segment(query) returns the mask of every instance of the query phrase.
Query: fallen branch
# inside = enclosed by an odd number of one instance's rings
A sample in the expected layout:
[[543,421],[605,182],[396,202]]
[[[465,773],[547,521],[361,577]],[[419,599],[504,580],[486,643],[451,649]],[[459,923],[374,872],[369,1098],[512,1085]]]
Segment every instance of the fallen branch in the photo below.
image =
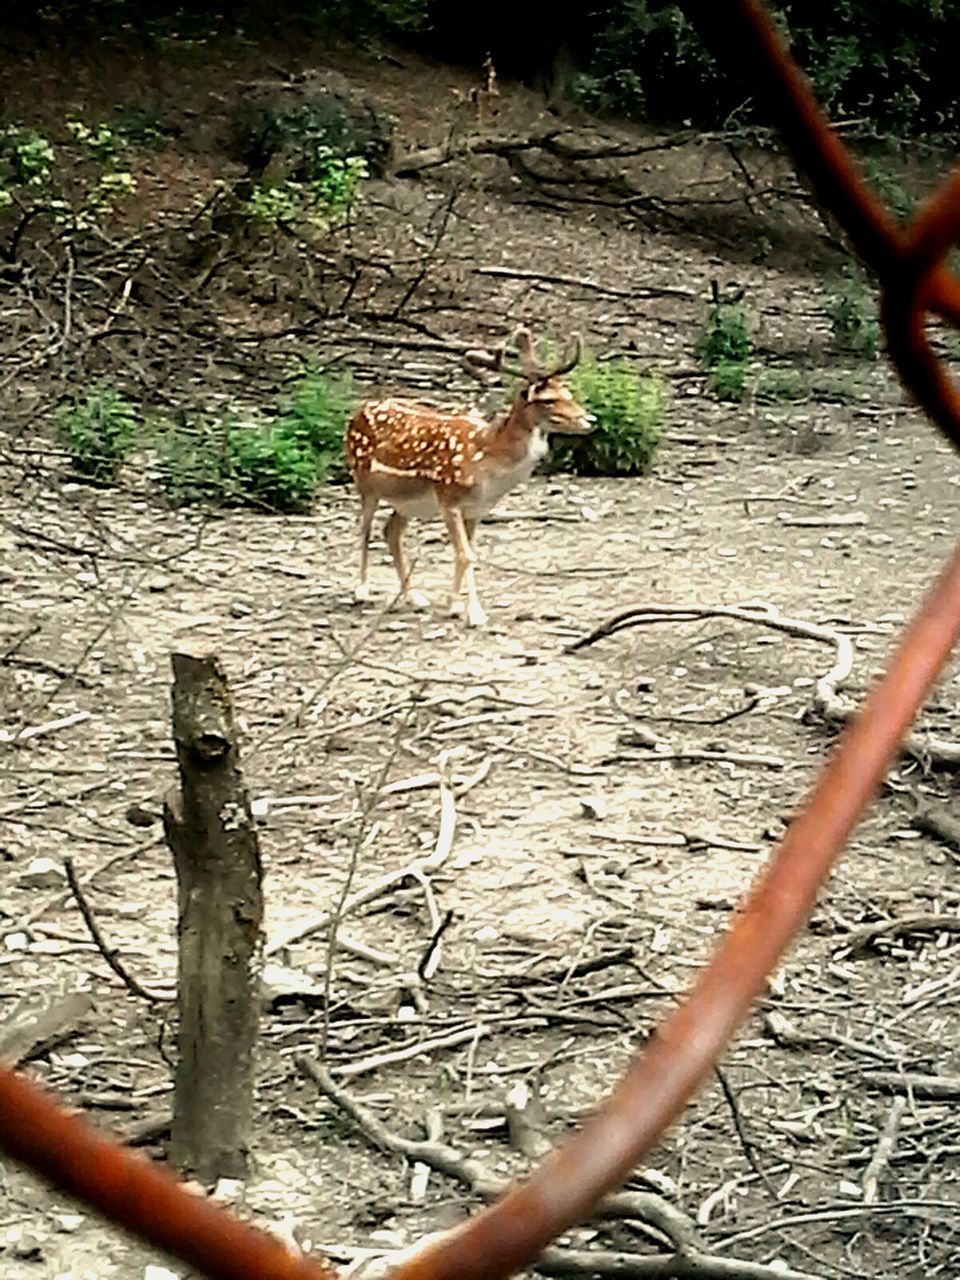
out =
[[858,512],[802,516],[793,516],[783,513],[779,513],[778,518],[781,524],[788,527],[807,528],[818,528],[849,527],[866,526],[867,518],[865,514]]
[[781,757],[754,753],[730,752],[696,748],[673,750],[663,750],[652,748],[648,742],[624,740],[620,745],[626,748],[634,747],[640,754],[623,755],[619,754],[604,758],[602,763],[607,764],[628,761],[632,763],[671,760],[677,762],[710,762],[762,766],[774,769],[782,769],[786,763]]
[[28,726],[15,733],[4,731],[0,732],[0,742],[17,744],[67,728],[83,723],[91,718],[91,713],[87,711],[82,711],[37,725]]
[[[535,1270],[546,1275],[562,1275],[626,1277],[693,1278],[711,1280],[823,1280],[818,1276],[786,1268],[719,1256],[702,1250],[695,1226],[687,1216],[663,1196],[649,1191],[626,1191],[605,1196],[593,1209],[590,1222],[632,1222],[650,1229],[673,1245],[673,1252],[648,1255],[606,1250],[574,1250],[551,1246],[544,1250],[533,1265]],[[488,1174],[479,1162],[462,1156],[454,1146],[434,1140],[420,1141],[404,1138],[390,1130],[345,1090],[339,1087],[322,1065],[300,1054],[294,1060],[298,1069],[353,1120],[362,1134],[379,1150],[401,1156],[415,1164],[424,1165],[461,1183],[482,1200],[494,1200],[507,1188],[507,1182]],[[359,1265],[350,1273],[370,1280],[432,1245],[436,1235],[419,1240],[411,1248],[385,1255],[368,1250],[343,1250],[331,1245],[322,1246],[326,1255],[355,1256]]]
[[265,957],[274,955],[318,932],[329,927],[334,916],[340,921],[360,907],[373,901],[406,879],[426,876],[438,870],[444,864],[451,850],[456,823],[456,811],[453,792],[446,777],[446,752],[442,752],[438,777],[440,781],[440,820],[436,844],[433,853],[423,858],[415,860],[396,870],[383,875],[344,899],[335,912],[327,910],[308,923],[271,941],[265,949]]
[[68,884],[74,899],[93,941],[101,955],[110,968],[131,993],[151,1003],[155,1003],[173,998],[155,993],[142,986],[125,968],[119,960],[116,950],[108,946],[101,933],[92,910],[83,892],[71,858],[63,858],[63,865]]
[[490,1033],[489,1028],[481,1024],[459,1031],[419,1040],[402,1048],[369,1055],[352,1063],[331,1068],[332,1074],[344,1079],[351,1078],[377,1070],[383,1067],[399,1063],[439,1049],[454,1048],[462,1044],[474,1042]]
[[415,176],[429,169],[439,167],[453,160],[478,155],[492,155],[504,158],[529,150],[542,150],[557,136],[557,129],[546,133],[524,137],[474,133],[464,136],[458,141],[451,138],[445,143],[410,152],[396,159],[392,167],[393,176],[402,178]]
[[39,1012],[34,1003],[25,1002],[15,1006],[0,1025],[0,1063],[14,1067],[46,1054],[71,1038],[94,1005],[90,994],[76,991],[56,995]]
[[[391,1131],[335,1082],[330,1072],[321,1064],[303,1055],[297,1055],[294,1061],[299,1070],[352,1119],[362,1134],[381,1151],[399,1154],[410,1160],[421,1162],[461,1183],[483,1200],[494,1200],[509,1185],[507,1181],[488,1174],[477,1161],[464,1157],[453,1147],[447,1144],[407,1139]],[[688,1248],[695,1236],[693,1224],[681,1211],[657,1193],[628,1191],[606,1196],[594,1210],[594,1216],[605,1219],[638,1219],[657,1229],[679,1250]]]
[[877,1200],[880,1178],[888,1166],[893,1153],[901,1121],[907,1106],[907,1098],[899,1095],[893,1102],[875,1151],[864,1173],[861,1184],[864,1204],[873,1204]]
[[[612,617],[589,633],[564,647],[565,653],[575,652],[626,629],[666,622],[702,621],[709,618],[722,617],[766,627],[791,635],[831,645],[835,651],[834,665],[815,682],[813,708],[827,723],[839,726],[848,723],[857,707],[839,694],[849,678],[853,663],[853,646],[849,637],[833,628],[782,616],[772,603],[761,601],[742,606],[717,606],[700,608],[695,606],[648,605],[636,606]],[[901,751],[927,767],[960,768],[960,744],[909,732],[902,741]]]
[[911,816],[910,823],[916,830],[932,836],[948,846],[950,850],[960,852],[960,822],[945,809],[923,808]]
[[509,279],[527,280],[582,289],[614,297],[631,299],[673,297],[694,301],[698,296],[694,291],[671,287],[639,286],[629,289],[612,286],[583,277],[502,266],[479,266],[474,268],[474,274]]
[[855,954],[865,949],[880,938],[895,938],[917,933],[941,933],[960,932],[960,917],[941,914],[915,914],[887,920],[867,925],[852,931],[842,944],[843,951],[848,954]]
[[929,1100],[954,1100],[960,1097],[960,1076],[932,1075],[913,1072],[900,1072],[866,1071],[861,1076],[863,1083],[886,1092],[906,1093],[918,1098]]

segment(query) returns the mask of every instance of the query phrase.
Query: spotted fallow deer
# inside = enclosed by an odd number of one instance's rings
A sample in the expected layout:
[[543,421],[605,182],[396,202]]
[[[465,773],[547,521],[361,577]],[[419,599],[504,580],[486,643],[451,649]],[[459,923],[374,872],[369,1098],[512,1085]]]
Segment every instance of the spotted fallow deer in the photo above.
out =
[[[347,426],[345,441],[347,462],[360,496],[360,572],[355,594],[358,600],[368,599],[368,547],[373,518],[381,501],[393,509],[384,531],[405,600],[416,608],[426,607],[427,600],[410,586],[410,567],[401,541],[408,519],[443,518],[455,552],[451,613],[464,613],[461,592],[466,589],[465,619],[468,626],[483,626],[487,620],[478,598],[474,576],[476,525],[506,493],[528,478],[548,449],[547,436],[552,433],[579,435],[593,430],[594,423],[562,379],[580,361],[580,335],[574,335],[565,357],[547,368],[538,363],[529,332],[522,328],[515,337],[524,380],[507,412],[490,422],[477,411],[453,413],[410,400],[392,398],[364,403]],[[469,353],[468,358],[476,364],[499,369],[503,356],[502,348],[497,354]]]

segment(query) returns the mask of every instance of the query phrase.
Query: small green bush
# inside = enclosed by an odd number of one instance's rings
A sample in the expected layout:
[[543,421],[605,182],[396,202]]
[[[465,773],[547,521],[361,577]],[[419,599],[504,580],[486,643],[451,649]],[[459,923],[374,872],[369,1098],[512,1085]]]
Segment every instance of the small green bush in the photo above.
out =
[[224,505],[248,505],[278,512],[300,512],[308,509],[323,475],[323,466],[317,454],[301,433],[282,422],[266,423],[233,423],[227,430],[223,494]]
[[738,402],[742,400],[746,390],[747,364],[752,348],[749,324],[743,308],[736,304],[715,301],[711,307],[705,327],[697,346],[698,358],[709,374],[708,385],[717,399]]
[[119,138],[126,144],[142,149],[154,149],[163,146],[169,139],[181,136],[182,130],[176,125],[167,123],[161,115],[142,107],[132,106],[118,109],[114,121],[114,127]]
[[902,221],[912,218],[917,206],[917,199],[908,187],[904,177],[898,174],[892,165],[867,156],[862,162],[864,175],[890,210]]
[[697,347],[697,353],[702,363],[708,368],[713,368],[725,361],[743,363],[749,358],[752,348],[749,326],[745,312],[739,305],[719,302],[712,305],[705,328]]
[[99,228],[136,189],[134,175],[124,164],[122,142],[106,124],[90,126],[80,120],[66,120],[65,128],[70,140],[56,148],[49,139],[33,130],[13,123],[0,127],[0,211],[16,206],[20,213],[45,214],[60,231],[72,236]]
[[656,371],[638,374],[627,359],[618,358],[601,363],[586,355],[569,379],[570,386],[579,401],[598,421],[591,435],[579,437],[555,437],[549,462],[550,470],[597,476],[625,476],[642,474],[649,469],[662,437],[666,399],[663,381]]
[[166,424],[157,432],[156,441],[159,465],[158,478],[160,487],[170,504],[175,507],[207,503],[218,507],[225,501],[227,478],[227,447],[226,432],[221,424],[201,423],[185,425]]
[[55,420],[58,440],[69,450],[71,462],[76,472],[99,481],[114,481],[133,446],[137,417],[135,408],[116,391],[105,385],[94,385],[86,393],[60,409]]
[[215,424],[201,423],[187,427],[168,424],[157,437],[160,486],[173,506],[203,503],[225,506],[249,506],[279,512],[307,511],[319,485],[348,478],[343,453],[344,428],[352,405],[349,385],[314,371],[300,378],[282,411],[272,421],[230,419]]
[[755,396],[758,403],[774,404],[788,402],[798,403],[808,401],[812,398],[811,378],[798,369],[790,368],[768,368],[760,371],[755,381]]
[[287,432],[307,442],[317,457],[320,468],[320,479],[329,482],[338,482],[349,478],[343,452],[344,430],[352,408],[352,393],[348,382],[334,380],[318,372],[305,374],[296,386],[289,407],[279,420]]
[[735,403],[740,403],[744,398],[746,392],[748,368],[746,363],[734,360],[722,359],[716,363],[709,372],[708,379],[709,388],[717,400]]
[[838,345],[844,350],[871,360],[876,358],[880,343],[880,326],[875,300],[869,289],[865,275],[858,266],[850,266],[845,269],[836,281],[827,299],[827,310]]
[[307,180],[288,179],[272,184],[259,184],[254,187],[246,204],[246,212],[251,221],[264,225],[293,225],[302,222],[324,229],[347,214],[355,202],[360,182],[369,175],[366,161],[360,156],[338,157],[328,148],[318,146],[314,152],[311,173]]

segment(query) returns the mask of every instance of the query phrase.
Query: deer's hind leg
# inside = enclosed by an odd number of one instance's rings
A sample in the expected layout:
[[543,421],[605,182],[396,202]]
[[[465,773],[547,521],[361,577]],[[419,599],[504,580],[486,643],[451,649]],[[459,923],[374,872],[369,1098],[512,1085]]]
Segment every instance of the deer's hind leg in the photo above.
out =
[[368,579],[369,543],[373,520],[380,500],[375,494],[361,494],[361,506],[359,530],[360,548],[360,555],[359,578],[354,591],[355,599],[359,601],[369,600],[370,595]]
[[410,586],[411,570],[402,541],[403,532],[409,521],[395,509],[386,523],[385,532],[392,559],[397,573],[403,598],[415,609],[425,609],[429,607],[428,599],[424,594]]

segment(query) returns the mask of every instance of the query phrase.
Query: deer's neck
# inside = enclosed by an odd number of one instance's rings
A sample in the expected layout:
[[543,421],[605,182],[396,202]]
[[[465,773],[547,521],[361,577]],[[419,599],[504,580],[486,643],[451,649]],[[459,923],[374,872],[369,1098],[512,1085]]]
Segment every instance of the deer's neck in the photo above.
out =
[[476,442],[487,461],[487,466],[506,472],[517,472],[519,478],[531,471],[536,464],[548,451],[547,439],[533,415],[523,411],[525,406],[514,404],[508,411],[497,418],[477,436]]

